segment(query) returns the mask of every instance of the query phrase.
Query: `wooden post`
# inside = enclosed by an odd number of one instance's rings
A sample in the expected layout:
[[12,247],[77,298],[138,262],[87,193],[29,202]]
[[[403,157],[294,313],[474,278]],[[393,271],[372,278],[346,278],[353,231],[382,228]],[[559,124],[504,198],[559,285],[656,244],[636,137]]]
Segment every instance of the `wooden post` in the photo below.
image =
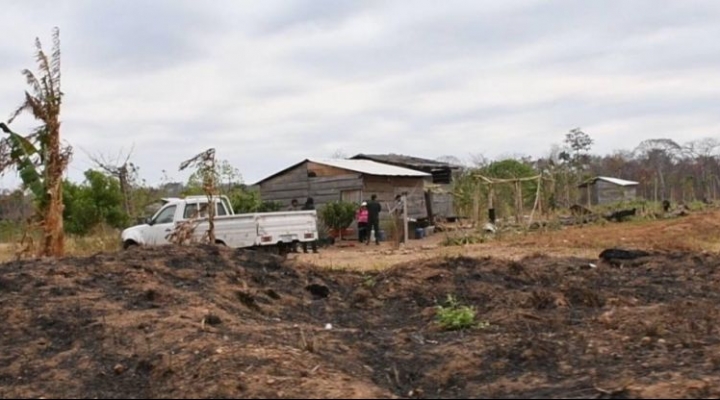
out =
[[407,206],[407,194],[403,192],[401,199],[402,199],[403,212],[403,216],[404,238],[404,243],[407,247],[408,241],[408,227]]
[[479,226],[479,219],[480,197],[480,186],[478,182],[476,182],[475,185],[475,190],[473,198],[473,223],[475,227]]
[[572,205],[570,198],[570,188],[569,175],[567,172],[565,175],[565,183],[564,181],[565,186],[566,204],[568,207]]
[[592,204],[592,196],[591,185],[588,183],[586,187],[587,199],[587,205],[588,209],[591,208]]
[[427,217],[430,224],[430,225],[434,225],[435,223],[434,212],[433,207],[434,195],[431,189],[427,189],[429,190],[425,191],[424,195],[426,206]]
[[516,224],[520,224],[521,219],[522,207],[522,193],[521,184],[519,180],[515,180],[515,210]]
[[488,211],[490,221],[489,222],[494,225],[496,221],[495,217],[496,215],[493,202],[494,192],[494,187],[491,183],[489,186],[488,197],[488,207],[489,213]]
[[538,213],[542,214],[542,209],[540,197],[541,195],[541,187],[542,177],[538,178],[537,188],[535,201],[529,218],[528,227],[532,224],[534,215],[537,208],[538,212]]
[[657,176],[654,176],[653,183],[654,181],[654,202],[657,203],[658,201],[658,185]]

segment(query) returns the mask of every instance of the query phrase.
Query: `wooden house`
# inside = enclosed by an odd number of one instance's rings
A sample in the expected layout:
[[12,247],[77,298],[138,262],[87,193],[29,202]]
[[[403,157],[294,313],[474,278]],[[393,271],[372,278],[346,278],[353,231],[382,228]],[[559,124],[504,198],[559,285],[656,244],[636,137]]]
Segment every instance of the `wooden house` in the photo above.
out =
[[445,162],[404,155],[394,154],[359,154],[350,158],[357,160],[369,160],[379,162],[413,170],[425,172],[431,175],[431,179],[426,179],[424,188],[427,208],[427,214],[433,217],[449,218],[453,218],[457,217],[453,204],[452,185],[455,174],[460,172],[463,167]]
[[424,193],[424,181],[432,176],[428,173],[367,160],[327,159],[306,159],[265,178],[253,185],[259,189],[262,199],[266,201],[278,201],[287,207],[294,198],[302,205],[308,196],[313,198],[317,209],[329,202],[342,200],[359,204],[364,200],[369,200],[374,193],[383,207],[380,219],[389,217],[388,210],[394,206],[395,196],[407,192],[408,217],[418,219],[427,217]]
[[615,203],[625,201],[631,201],[635,199],[638,182],[608,177],[599,176],[589,179],[578,186],[581,190],[581,204],[585,204],[589,206]]

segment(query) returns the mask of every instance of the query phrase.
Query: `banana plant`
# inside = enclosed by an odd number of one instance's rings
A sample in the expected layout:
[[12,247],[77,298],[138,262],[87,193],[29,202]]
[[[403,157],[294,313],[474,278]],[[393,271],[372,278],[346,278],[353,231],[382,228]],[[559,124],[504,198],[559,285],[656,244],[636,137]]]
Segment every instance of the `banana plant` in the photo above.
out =
[[37,147],[27,138],[10,130],[8,126],[4,123],[0,123],[0,129],[9,135],[6,141],[9,147],[10,162],[14,164],[17,170],[25,188],[30,189],[36,199],[42,201],[46,194],[45,185],[32,157],[39,154]]

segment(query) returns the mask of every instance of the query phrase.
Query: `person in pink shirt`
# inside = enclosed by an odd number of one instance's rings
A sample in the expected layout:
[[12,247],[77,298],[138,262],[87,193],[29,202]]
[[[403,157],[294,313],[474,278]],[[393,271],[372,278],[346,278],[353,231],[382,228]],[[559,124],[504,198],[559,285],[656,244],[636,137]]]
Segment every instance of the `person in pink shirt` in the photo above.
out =
[[368,216],[369,216],[367,208],[367,203],[363,201],[360,207],[356,213],[356,217],[358,229],[358,236],[361,243],[367,239]]

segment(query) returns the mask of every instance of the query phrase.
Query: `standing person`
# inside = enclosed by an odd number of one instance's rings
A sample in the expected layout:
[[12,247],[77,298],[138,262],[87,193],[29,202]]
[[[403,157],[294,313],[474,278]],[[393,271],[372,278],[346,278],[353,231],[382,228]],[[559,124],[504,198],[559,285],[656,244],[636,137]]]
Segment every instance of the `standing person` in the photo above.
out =
[[[308,197],[305,203],[302,208],[302,210],[315,210],[314,200],[312,197]],[[311,242],[311,246],[313,253],[318,253],[317,246],[317,241],[315,240]],[[304,253],[308,253],[307,248],[307,242],[302,242],[303,251]]]
[[367,202],[362,202],[361,207],[357,210],[356,215],[358,230],[358,237],[360,243],[364,242],[367,234],[368,221],[368,217]]
[[368,203],[367,201],[368,219],[368,224],[366,234],[366,245],[369,245],[370,240],[371,236],[371,233],[374,229],[375,235],[375,239],[376,245],[379,245],[379,218],[381,210],[381,206],[379,202],[376,201],[377,197],[374,193]]
[[[292,199],[290,204],[287,208],[287,211],[296,211],[300,210],[300,208],[299,203],[297,199]],[[293,253],[299,253],[296,242],[293,242],[291,246],[291,250],[289,250]]]
[[397,195],[395,198],[395,207],[392,214],[393,216],[394,235],[395,244],[399,247],[400,243],[404,243],[404,233],[405,227],[404,223],[403,206],[403,199],[402,195]]
[[290,206],[286,209],[289,211],[295,211],[300,210],[300,208],[299,203],[297,199],[292,199]]

